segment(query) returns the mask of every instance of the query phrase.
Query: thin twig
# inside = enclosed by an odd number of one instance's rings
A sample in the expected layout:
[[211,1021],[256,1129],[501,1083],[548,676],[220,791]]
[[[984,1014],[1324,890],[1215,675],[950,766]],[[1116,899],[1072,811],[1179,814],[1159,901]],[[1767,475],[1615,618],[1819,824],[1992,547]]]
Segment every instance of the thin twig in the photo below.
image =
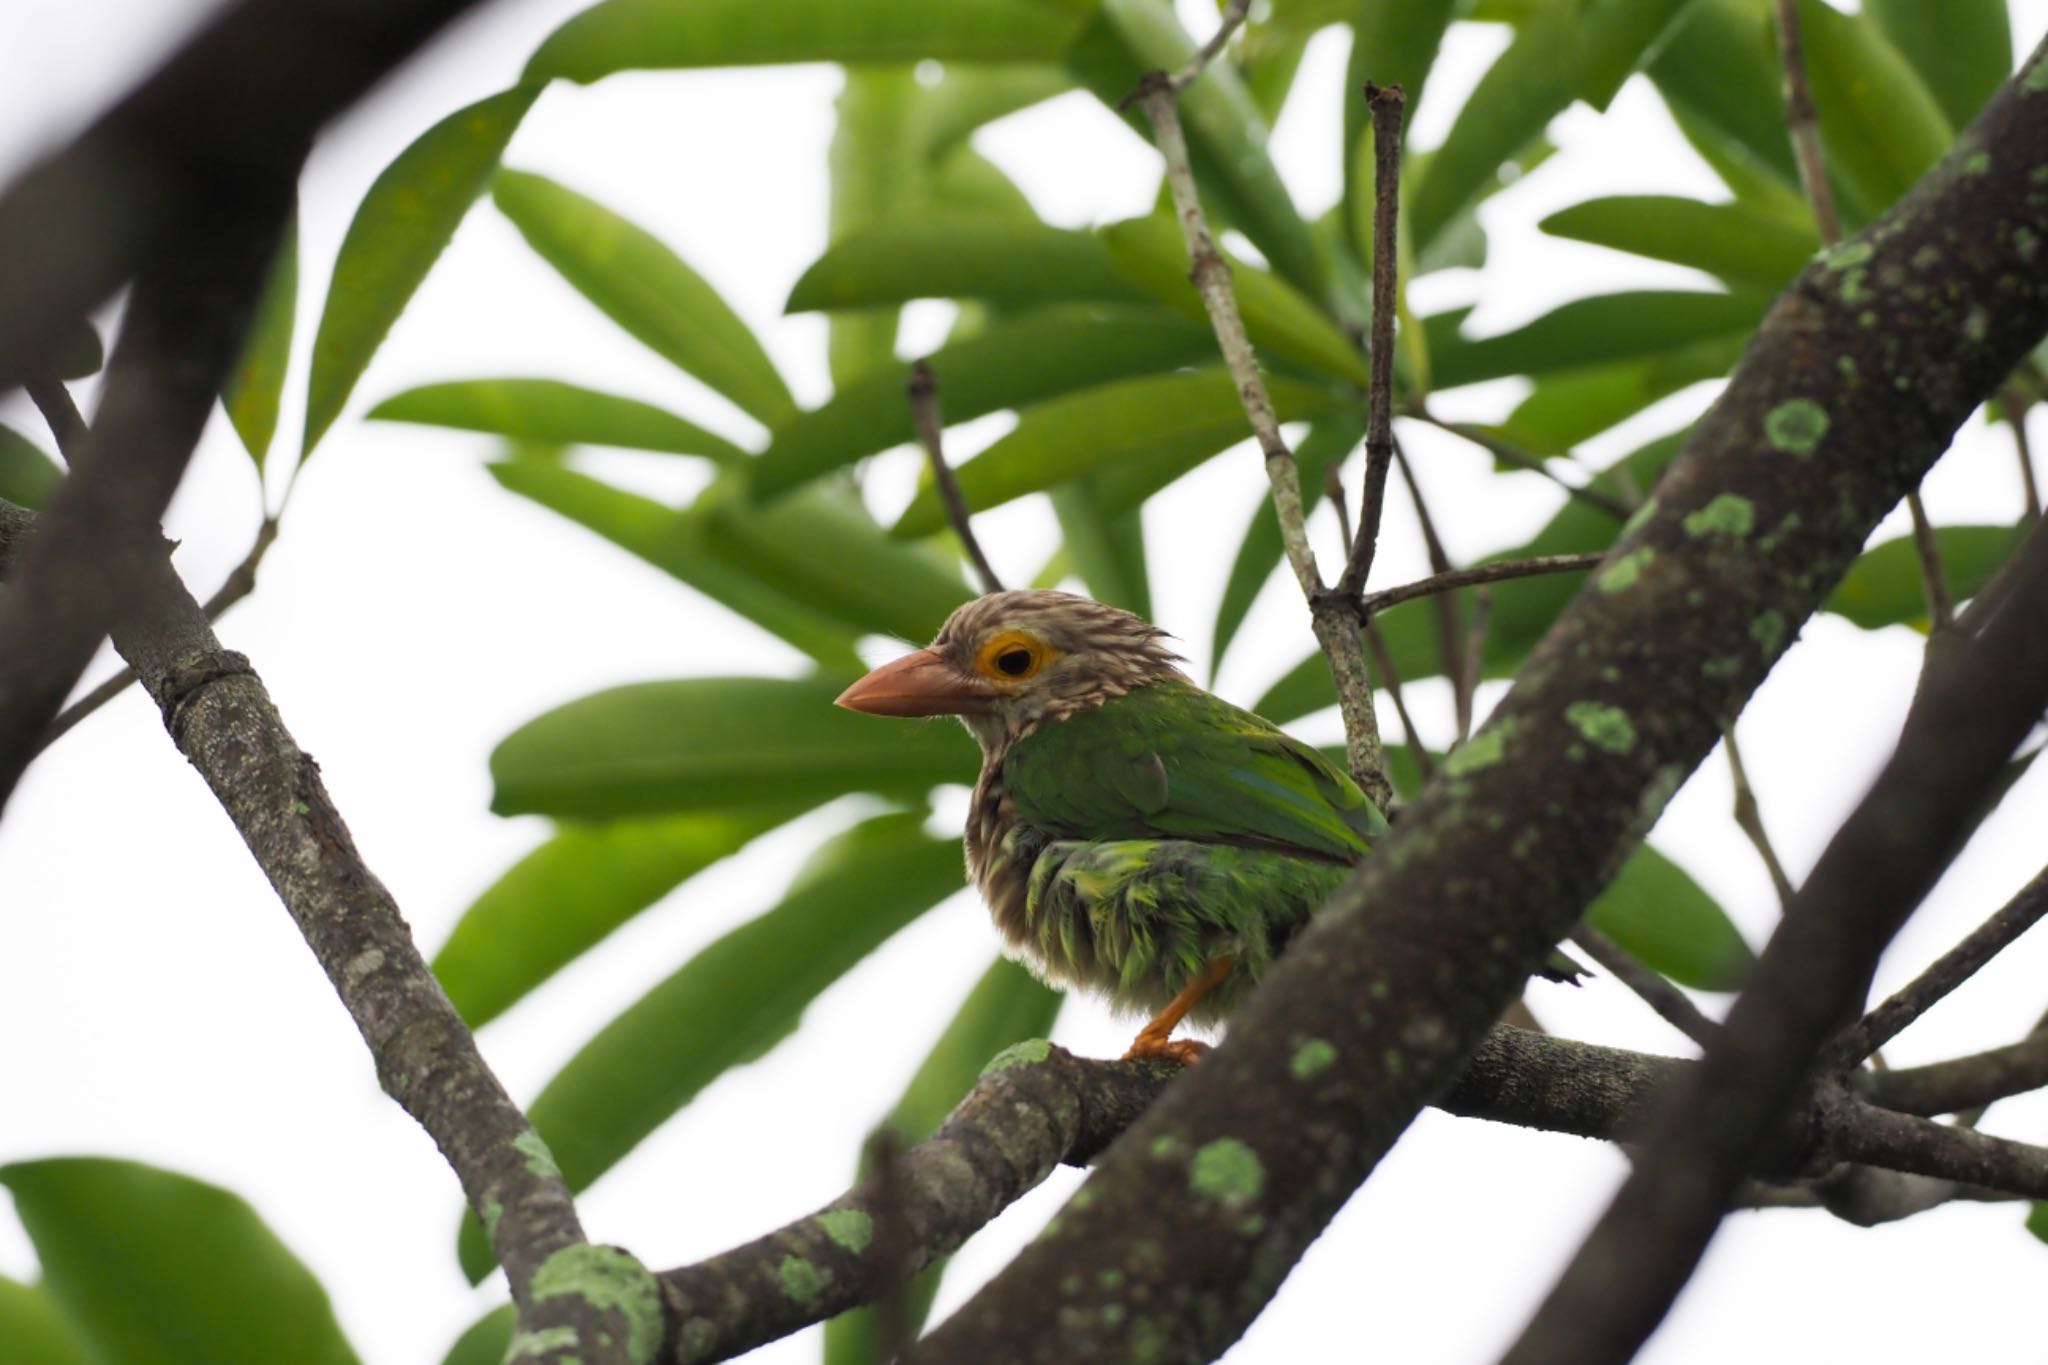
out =
[[1709,1018],[1680,990],[1662,975],[1640,963],[1610,938],[1596,929],[1583,925],[1572,935],[1572,941],[1613,977],[1638,996],[1668,1023],[1700,1046],[1707,1047],[1719,1032],[1719,1025]]
[[76,465],[87,433],[87,425],[65,384],[52,374],[29,379],[25,387],[50,429],[60,452],[68,463]]
[[1004,591],[1001,582],[979,544],[971,526],[971,512],[943,453],[942,430],[936,379],[927,361],[919,360],[914,364],[906,389],[918,435],[927,455],[934,481],[939,490],[953,528],[972,562],[985,594]]
[[1170,85],[1177,92],[1197,80],[1223,49],[1233,34],[1246,18],[1250,7],[1250,0],[1230,0],[1221,16],[1218,29],[1182,69],[1170,77]]
[[1440,574],[1370,594],[1359,601],[1358,608],[1361,616],[1370,617],[1401,603],[1474,585],[1550,574],[1583,571],[1597,566],[1605,556],[1600,551],[1532,557],[1528,559],[1488,563]]
[[1922,570],[1923,586],[1928,605],[1931,628],[1937,633],[1951,628],[1954,619],[1953,602],[1934,529],[1929,519],[1918,491],[1908,494],[1906,499],[1911,517],[1914,541]]
[[1895,1036],[1960,985],[2048,913],[2048,867],[2043,870],[1971,934],[1842,1034],[1831,1048],[1830,1061],[1839,1069],[1850,1068]]
[[1375,191],[1371,313],[1369,340],[1369,403],[1364,484],[1358,530],[1336,591],[1347,598],[1359,595],[1366,584],[1375,555],[1382,514],[1386,478],[1395,453],[1391,427],[1393,354],[1398,292],[1398,215],[1402,127],[1406,97],[1401,85],[1382,86],[1368,81],[1363,89],[1374,135]]
[[1217,249],[1198,196],[1171,78],[1154,70],[1143,75],[1136,95],[1151,125],[1191,261],[1191,278],[1205,307],[1264,460],[1288,561],[1310,606],[1313,628],[1330,665],[1347,733],[1347,768],[1368,796],[1383,808],[1391,804],[1392,791],[1385,775],[1385,760],[1357,621],[1328,595],[1307,537],[1297,461],[1285,441],[1236,304],[1225,259]]
[[[1471,727],[1471,694],[1464,684],[1470,674],[1464,649],[1465,639],[1456,597],[1447,593],[1435,596],[1443,671],[1453,684],[1458,735],[1461,739],[1469,735]],[[1452,571],[1452,567],[1415,473],[1400,442],[1393,441],[1393,455],[1408,490],[1421,529],[1432,574],[1441,575]]]
[[1364,624],[1365,641],[1375,666],[1379,671],[1381,685],[1388,689],[1410,750],[1425,781],[1435,772],[1436,763],[1406,706],[1401,677],[1378,625],[1369,619]]
[[1559,476],[1544,460],[1509,443],[1480,426],[1440,419],[1418,404],[1410,404],[1404,410],[1404,414],[1462,438],[1484,449],[1501,461],[1541,476],[1550,481],[1571,497],[1595,507],[1620,521],[1626,521],[1631,510],[1625,502],[1591,486],[1575,485]]
[[1753,845],[1764,864],[1776,892],[1781,909],[1791,901],[1795,890],[1775,850],[1761,819],[1759,806],[1747,774],[1733,724],[1724,733],[1724,744],[1730,767],[1734,790],[1733,815],[1738,826]]
[[1348,546],[1352,543],[1353,531],[1341,475],[1341,464],[1333,459],[1325,468],[1326,495],[1334,508],[1339,525],[1341,543]]
[[2030,442],[2026,427],[2026,420],[2031,404],[2031,398],[2017,384],[2009,384],[1999,397],[2013,434],[2023,490],[2025,519],[2030,520],[2038,518],[2042,510],[2040,493],[2035,473]]

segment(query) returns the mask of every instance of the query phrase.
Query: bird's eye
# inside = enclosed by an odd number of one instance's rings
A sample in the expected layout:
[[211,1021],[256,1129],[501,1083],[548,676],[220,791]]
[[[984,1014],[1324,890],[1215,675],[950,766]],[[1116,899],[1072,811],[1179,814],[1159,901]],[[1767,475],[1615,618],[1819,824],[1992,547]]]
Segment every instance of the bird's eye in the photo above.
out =
[[1035,636],[1019,630],[1007,630],[987,641],[977,653],[976,664],[981,674],[992,679],[1018,681],[1033,677],[1056,652]]
[[1029,651],[1021,648],[1013,648],[998,655],[995,662],[1000,671],[1011,677],[1020,677],[1029,671],[1032,665],[1032,657]]

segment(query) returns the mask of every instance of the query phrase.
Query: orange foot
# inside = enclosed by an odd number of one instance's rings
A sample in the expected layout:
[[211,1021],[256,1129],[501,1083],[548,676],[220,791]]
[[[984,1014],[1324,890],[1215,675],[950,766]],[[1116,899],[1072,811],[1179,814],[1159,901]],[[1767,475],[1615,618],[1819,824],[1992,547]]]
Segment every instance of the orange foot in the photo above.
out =
[[1163,1059],[1184,1066],[1192,1065],[1212,1050],[1210,1045],[1194,1040],[1177,1040],[1141,1034],[1124,1055],[1124,1060]]

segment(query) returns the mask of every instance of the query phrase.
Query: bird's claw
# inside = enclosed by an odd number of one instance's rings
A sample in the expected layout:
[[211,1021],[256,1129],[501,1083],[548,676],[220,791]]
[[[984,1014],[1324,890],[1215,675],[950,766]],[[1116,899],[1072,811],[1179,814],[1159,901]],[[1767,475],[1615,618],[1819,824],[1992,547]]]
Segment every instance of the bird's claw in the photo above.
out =
[[1209,1044],[1187,1039],[1178,1040],[1140,1035],[1124,1055],[1124,1060],[1166,1060],[1181,1066],[1191,1066],[1212,1050]]

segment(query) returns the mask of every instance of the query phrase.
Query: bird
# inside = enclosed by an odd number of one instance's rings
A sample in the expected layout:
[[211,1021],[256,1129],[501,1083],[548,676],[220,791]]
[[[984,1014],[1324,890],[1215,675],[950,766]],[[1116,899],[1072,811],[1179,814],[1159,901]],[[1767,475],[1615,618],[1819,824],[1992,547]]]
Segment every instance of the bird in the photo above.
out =
[[1129,611],[1064,591],[996,591],[954,610],[930,646],[874,669],[836,699],[841,708],[888,717],[959,716],[984,756],[963,835],[967,866],[1009,951],[1050,984],[1106,996],[1112,1005],[1149,1015],[1125,1056],[1192,1063],[1207,1045],[1171,1036],[1182,1023],[1215,1024],[1235,1008],[1388,827],[1383,814],[1345,771],[1313,747],[1196,685],[1184,672],[1167,633]]

